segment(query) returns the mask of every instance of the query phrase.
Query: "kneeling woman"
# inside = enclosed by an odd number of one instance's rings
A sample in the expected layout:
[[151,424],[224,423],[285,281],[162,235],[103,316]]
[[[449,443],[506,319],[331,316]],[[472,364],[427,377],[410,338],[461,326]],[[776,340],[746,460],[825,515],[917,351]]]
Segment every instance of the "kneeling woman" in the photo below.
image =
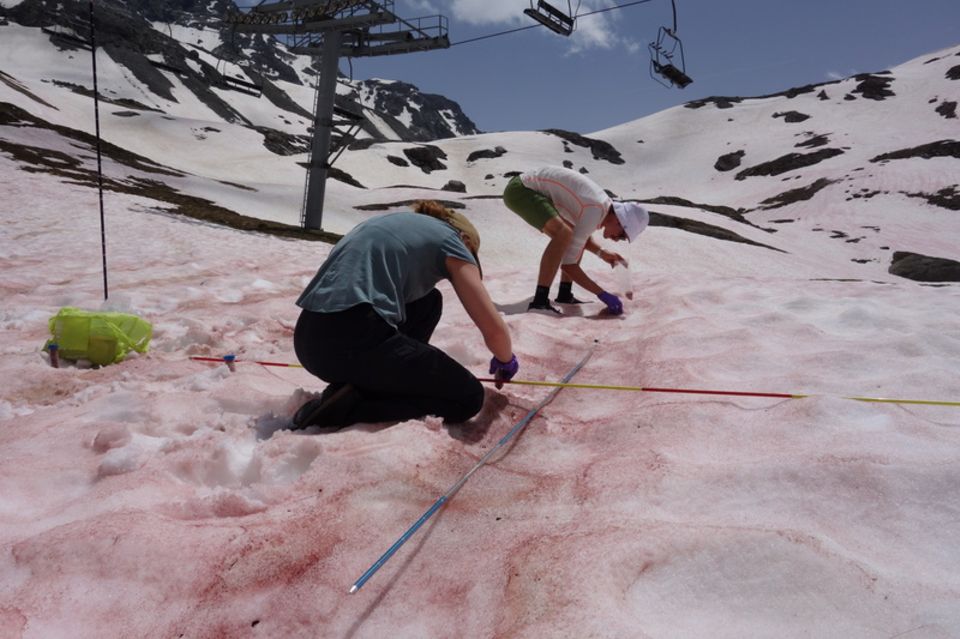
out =
[[454,423],[468,420],[480,411],[485,393],[479,380],[461,365],[428,342],[441,317],[443,298],[435,286],[440,279],[448,279],[469,316],[477,326],[493,356],[489,371],[501,380],[509,380],[519,369],[508,330],[483,284],[478,258],[479,236],[472,224],[462,215],[432,201],[418,202],[412,212],[393,213],[361,223],[339,241],[297,301],[302,310],[294,334],[295,353],[306,370],[330,384],[320,398],[308,401],[294,416],[294,429],[310,426],[343,427],[354,423],[400,421],[434,414]]

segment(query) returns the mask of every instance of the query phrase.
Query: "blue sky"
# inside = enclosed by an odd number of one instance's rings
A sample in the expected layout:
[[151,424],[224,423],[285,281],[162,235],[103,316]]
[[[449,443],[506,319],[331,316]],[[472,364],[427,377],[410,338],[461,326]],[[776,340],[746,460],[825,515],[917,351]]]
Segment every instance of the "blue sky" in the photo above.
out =
[[[659,26],[672,26],[671,0],[651,0],[639,5],[581,18],[572,37],[563,38],[542,27],[469,43],[458,42],[535,23],[522,13],[528,0],[397,0],[394,11],[404,19],[439,13],[448,17],[451,49],[385,57],[352,59],[354,79],[383,78],[410,82],[426,92],[442,94],[458,102],[479,128],[487,132],[560,128],[587,133],[623,123],[695,99],[714,95],[755,96],[868,71],[880,71],[941,48],[960,44],[960,0],[677,0],[677,34],[683,43],[687,72],[695,81],[685,89],[665,88],[650,78],[648,43],[656,38]],[[581,13],[630,1],[582,0]],[[551,0],[554,5],[566,9],[566,0]],[[342,59],[341,71],[350,74],[350,66]]]

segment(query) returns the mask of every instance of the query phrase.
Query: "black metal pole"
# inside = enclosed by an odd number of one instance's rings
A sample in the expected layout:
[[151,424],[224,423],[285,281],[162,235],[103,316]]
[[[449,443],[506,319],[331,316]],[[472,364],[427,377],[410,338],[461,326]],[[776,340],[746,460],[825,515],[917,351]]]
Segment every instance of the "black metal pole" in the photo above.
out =
[[316,110],[314,117],[314,128],[311,151],[311,164],[309,169],[304,216],[304,229],[322,229],[322,220],[326,181],[329,174],[330,145],[332,132],[339,58],[344,34],[338,30],[324,31],[321,64],[321,74],[318,80]]
[[108,299],[107,263],[106,254],[105,221],[104,214],[103,185],[101,145],[99,113],[99,99],[97,75],[94,8],[94,1],[90,0],[89,5],[90,40],[92,59],[96,141],[99,203],[101,235],[101,242],[104,300]]

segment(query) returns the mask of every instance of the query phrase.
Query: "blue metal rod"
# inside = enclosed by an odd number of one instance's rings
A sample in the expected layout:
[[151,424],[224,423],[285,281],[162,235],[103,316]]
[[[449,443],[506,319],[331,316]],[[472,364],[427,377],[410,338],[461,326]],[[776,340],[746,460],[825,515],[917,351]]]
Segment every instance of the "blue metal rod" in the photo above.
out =
[[[433,504],[379,559],[359,577],[349,590],[350,595],[357,592],[397,551],[427,520],[445,504],[488,459],[526,426],[540,410],[550,402],[563,387],[557,387],[522,419],[465,474],[440,497]],[[594,345],[579,363],[574,366],[564,377],[562,382],[567,383],[585,364],[592,355],[596,347]]]

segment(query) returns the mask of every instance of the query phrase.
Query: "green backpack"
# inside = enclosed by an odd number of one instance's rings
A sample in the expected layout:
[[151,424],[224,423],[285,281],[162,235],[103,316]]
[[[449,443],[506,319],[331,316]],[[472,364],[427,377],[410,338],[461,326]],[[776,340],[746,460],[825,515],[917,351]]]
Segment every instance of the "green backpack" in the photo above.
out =
[[56,343],[61,358],[72,360],[86,359],[94,364],[105,365],[122,361],[131,349],[143,354],[147,351],[152,334],[152,324],[134,315],[117,312],[93,312],[65,306],[49,320],[49,327],[52,337],[44,344],[44,350],[48,350],[51,343]]

